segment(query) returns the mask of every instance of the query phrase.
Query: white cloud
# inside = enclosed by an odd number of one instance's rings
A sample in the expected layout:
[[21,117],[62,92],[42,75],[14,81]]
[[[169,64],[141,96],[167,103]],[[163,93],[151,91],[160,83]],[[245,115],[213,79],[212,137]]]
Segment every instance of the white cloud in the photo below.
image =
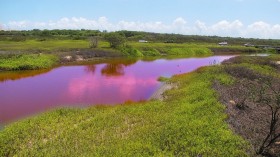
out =
[[261,34],[263,38],[276,38],[280,39],[280,26],[279,24],[273,25],[271,25],[262,21],[257,21],[259,22],[256,22],[248,26],[248,35],[252,35]]
[[205,23],[201,21],[199,21],[199,20],[195,22],[195,26],[198,30],[202,32],[203,31],[207,31],[208,29]]
[[265,38],[268,38],[270,35],[271,30],[271,26],[268,24],[262,21],[257,21],[259,22],[256,22],[248,26],[248,34],[263,34],[261,35]]
[[219,30],[217,31],[222,30],[230,31],[235,29],[237,30],[243,27],[243,24],[238,20],[232,21],[234,22],[229,22],[225,20],[224,20],[222,21],[221,21],[216,24],[215,24],[212,26],[210,27],[214,30]]
[[178,26],[183,26],[188,23],[181,17],[178,17],[180,18],[176,18],[173,22],[173,25]]
[[66,17],[56,21],[41,22],[21,21],[12,21],[1,26],[7,30],[11,29],[13,30],[36,29],[34,28],[43,29],[93,29],[113,31],[120,30],[128,30],[143,31],[163,33],[175,33],[195,35],[214,35],[223,36],[242,37],[265,38],[275,38],[280,39],[280,24],[272,25],[262,21],[258,21],[253,23],[249,25],[244,25],[240,20],[231,21],[223,20],[216,23],[212,25],[208,25],[204,22],[199,20],[192,24],[188,23],[184,18],[180,17],[176,18],[172,23],[168,24],[164,23],[160,21],[152,22],[128,21],[121,21],[114,23],[110,22],[106,17],[101,17],[97,19],[88,19],[80,17],[78,19],[77,17],[67,18]]

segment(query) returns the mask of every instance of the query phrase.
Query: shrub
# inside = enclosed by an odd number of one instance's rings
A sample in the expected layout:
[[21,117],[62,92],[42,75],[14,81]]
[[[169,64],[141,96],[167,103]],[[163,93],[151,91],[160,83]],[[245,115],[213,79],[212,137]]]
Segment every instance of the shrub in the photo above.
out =
[[272,156],[271,152],[270,151],[272,147],[280,138],[280,126],[279,122],[280,114],[280,93],[279,78],[275,78],[272,76],[268,77],[266,77],[259,79],[259,80],[256,84],[255,88],[252,88],[252,92],[255,93],[258,98],[256,102],[261,106],[264,106],[268,108],[270,112],[269,117],[270,118],[269,125],[267,128],[268,132],[267,131],[266,135],[258,149],[257,154],[260,154],[266,156]]
[[[222,96],[222,101],[228,104],[227,107],[227,111],[230,116],[229,121],[234,128],[236,132],[248,139],[255,148],[256,154],[266,156],[274,156],[279,154],[280,150],[278,146],[278,142],[280,139],[280,96],[279,73],[272,67],[274,66],[268,58],[260,57],[245,57],[244,56],[231,59],[226,62],[230,65],[225,65],[224,68],[225,72],[235,78],[235,83],[231,85],[217,88]],[[267,69],[273,69],[268,72]],[[232,105],[237,108],[231,108]]]
[[13,36],[11,39],[11,41],[19,42],[26,41],[26,37],[25,36],[21,36],[17,35],[18,36]]
[[260,75],[252,70],[247,68],[243,66],[235,66],[229,65],[231,66],[224,66],[224,68],[225,72],[226,72],[232,76],[240,79],[245,78],[249,79],[250,80],[254,80],[259,78],[260,76]]
[[277,67],[277,65],[273,62],[272,62],[270,58],[266,57],[256,56],[239,56],[235,57],[223,62],[223,64],[239,64],[246,63],[250,64],[265,65],[273,67]]
[[166,51],[167,54],[172,55],[185,55],[183,56],[187,55],[185,56],[201,55],[211,54],[211,52],[208,48],[204,48],[188,47],[183,47],[181,48],[171,48]]
[[159,51],[153,48],[148,49],[142,51],[142,52],[144,56],[160,56],[161,55]]
[[125,42],[125,36],[121,34],[114,32],[110,33],[105,34],[104,38],[110,43],[110,47],[115,48],[122,46]]
[[121,50],[124,54],[128,56],[139,57],[143,57],[144,55],[138,50],[130,46],[125,46],[127,47],[123,47]]
[[90,36],[89,41],[90,48],[97,48],[98,46],[98,37],[94,36],[95,37],[91,37]]

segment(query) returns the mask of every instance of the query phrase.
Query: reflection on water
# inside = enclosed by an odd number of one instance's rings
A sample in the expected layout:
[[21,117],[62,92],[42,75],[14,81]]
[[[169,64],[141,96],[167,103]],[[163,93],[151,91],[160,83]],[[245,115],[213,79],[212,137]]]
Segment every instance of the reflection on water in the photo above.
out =
[[[18,72],[3,76],[0,73],[0,77],[7,81],[0,82],[0,124],[7,123],[21,118],[27,116],[42,112],[52,108],[64,106],[87,106],[97,104],[112,104],[123,103],[127,101],[137,101],[146,100],[159,88],[160,84],[156,79],[161,76],[169,76],[192,71],[200,67],[212,64],[214,61],[218,63],[233,56],[215,56],[204,58],[194,58],[167,60],[161,59],[151,61],[131,60],[119,60],[109,61],[105,63],[80,66],[66,66],[57,68],[50,71],[32,71]],[[42,75],[35,75],[38,74],[45,73]]]
[[86,66],[85,67],[85,72],[94,74],[96,69],[96,66],[94,65],[88,65]]
[[110,76],[117,76],[124,75],[124,66],[121,64],[106,64],[105,67],[103,67],[101,71],[103,75]]
[[9,80],[16,80],[28,77],[30,77],[45,73],[49,72],[52,69],[42,69],[44,70],[39,70],[23,71],[3,71],[1,72],[0,70],[0,82],[3,82]]

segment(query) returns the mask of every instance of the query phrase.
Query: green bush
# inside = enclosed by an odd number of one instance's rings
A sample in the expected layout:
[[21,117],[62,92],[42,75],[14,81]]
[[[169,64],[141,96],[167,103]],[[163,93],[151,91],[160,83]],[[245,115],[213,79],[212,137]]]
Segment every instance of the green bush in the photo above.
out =
[[127,47],[123,47],[121,50],[124,54],[128,56],[139,57],[143,57],[144,55],[138,50],[130,46],[125,46]]
[[197,47],[198,48],[194,47],[196,48],[190,47],[175,48],[177,47],[173,48],[171,48],[166,50],[166,53],[169,55],[184,55],[189,56],[200,55],[204,55],[211,54],[211,52],[208,48],[204,48],[202,46],[201,48]]
[[142,51],[143,55],[146,56],[160,56],[161,54],[158,50],[154,48],[149,48],[151,49],[146,49]]
[[117,32],[113,32],[105,34],[104,38],[110,43],[110,47],[112,48],[116,48],[120,47],[124,44],[126,40],[125,41],[125,36],[123,34],[115,33]]

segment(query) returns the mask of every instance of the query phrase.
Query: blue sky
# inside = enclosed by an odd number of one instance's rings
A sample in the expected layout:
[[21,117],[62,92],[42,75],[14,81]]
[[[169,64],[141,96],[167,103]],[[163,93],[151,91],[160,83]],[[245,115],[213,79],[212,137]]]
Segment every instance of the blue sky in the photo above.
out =
[[147,31],[153,31],[163,33],[177,33],[186,34],[209,35],[232,36],[264,38],[280,38],[280,0],[80,0],[76,1],[68,0],[0,0],[0,27],[3,29],[31,29],[35,28],[44,29],[54,29],[58,28],[73,29],[79,29],[83,28],[90,29],[105,29],[112,31],[123,29]]

